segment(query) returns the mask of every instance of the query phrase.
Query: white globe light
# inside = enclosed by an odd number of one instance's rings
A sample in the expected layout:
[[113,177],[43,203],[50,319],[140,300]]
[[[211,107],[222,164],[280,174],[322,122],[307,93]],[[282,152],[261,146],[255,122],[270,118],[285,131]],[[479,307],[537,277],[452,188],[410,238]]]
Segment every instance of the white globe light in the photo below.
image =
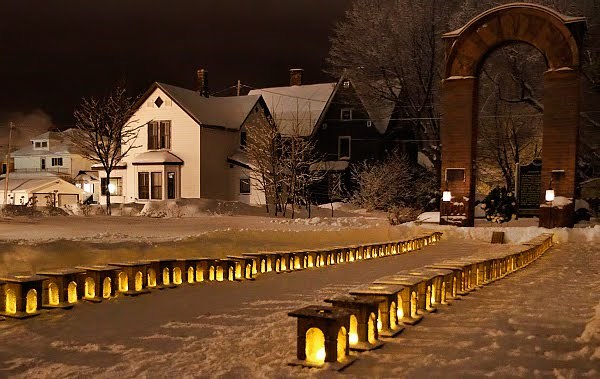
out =
[[117,188],[116,187],[113,183],[110,183],[108,186],[108,190],[110,194],[114,194],[115,193]]
[[549,202],[554,201],[555,197],[555,195],[554,190],[550,189],[548,190],[546,190],[545,199],[545,200]]
[[447,202],[451,201],[451,198],[452,196],[450,191],[443,191],[442,201]]

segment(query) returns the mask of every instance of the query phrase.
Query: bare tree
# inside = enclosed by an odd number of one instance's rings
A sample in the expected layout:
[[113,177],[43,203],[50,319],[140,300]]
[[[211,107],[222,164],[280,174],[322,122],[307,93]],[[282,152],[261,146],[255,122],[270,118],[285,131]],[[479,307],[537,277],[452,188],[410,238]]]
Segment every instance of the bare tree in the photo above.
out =
[[111,207],[109,186],[110,182],[110,176],[113,170],[129,153],[133,149],[140,146],[135,144],[140,129],[147,124],[137,125],[137,120],[131,120],[134,113],[133,106],[137,100],[127,95],[125,88],[118,86],[111,93],[104,97],[96,97],[84,98],[74,113],[75,127],[70,136],[71,141],[77,146],[80,154],[93,162],[101,164],[106,174],[106,188],[103,189],[106,195],[106,203],[107,214],[111,215]]
[[275,217],[282,211],[282,184],[283,172],[281,138],[274,122],[272,118],[268,118],[266,122],[259,122],[248,127],[247,130],[247,142],[244,150],[251,166],[250,176],[257,184],[257,188],[265,193],[265,204],[267,213],[269,213],[269,202],[273,203]]

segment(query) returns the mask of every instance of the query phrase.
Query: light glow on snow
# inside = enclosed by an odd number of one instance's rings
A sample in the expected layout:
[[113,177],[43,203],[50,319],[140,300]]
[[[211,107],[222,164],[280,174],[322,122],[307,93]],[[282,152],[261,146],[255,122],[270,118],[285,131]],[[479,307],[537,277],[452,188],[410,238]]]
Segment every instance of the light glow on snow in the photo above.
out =
[[27,292],[26,299],[26,313],[35,313],[37,310],[37,292],[35,289],[31,289]]
[[350,345],[355,345],[359,340],[357,329],[358,324],[357,319],[355,315],[351,315],[350,318],[349,340]]
[[325,345],[325,338],[323,332],[318,328],[310,328],[306,333],[306,346],[305,350],[306,356],[306,361],[310,363],[317,364],[323,364],[325,360],[326,356]]
[[15,292],[11,289],[6,289],[5,294],[5,310],[7,314],[15,314],[16,312],[16,296]]
[[58,287],[55,282],[51,281],[48,285],[48,301],[50,305],[58,305],[59,303],[59,292]]
[[74,282],[70,282],[68,285],[68,303],[72,304],[77,302],[77,297],[78,299],[77,292],[77,284]]

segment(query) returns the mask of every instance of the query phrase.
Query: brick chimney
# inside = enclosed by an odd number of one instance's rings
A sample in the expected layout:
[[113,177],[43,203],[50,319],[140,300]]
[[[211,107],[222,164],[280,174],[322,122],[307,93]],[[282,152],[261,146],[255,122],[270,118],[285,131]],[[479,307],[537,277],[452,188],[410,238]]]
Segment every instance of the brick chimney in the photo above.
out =
[[200,95],[205,97],[209,97],[208,76],[208,71],[204,69],[201,69],[197,70],[197,90],[200,94]]
[[304,70],[302,69],[297,68],[293,69],[290,69],[290,86],[301,86],[303,81],[303,74]]

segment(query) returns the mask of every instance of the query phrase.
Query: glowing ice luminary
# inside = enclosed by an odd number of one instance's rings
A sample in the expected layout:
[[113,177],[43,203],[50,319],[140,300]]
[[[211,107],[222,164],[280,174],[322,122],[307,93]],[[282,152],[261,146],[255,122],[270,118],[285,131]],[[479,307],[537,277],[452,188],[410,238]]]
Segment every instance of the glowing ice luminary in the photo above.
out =
[[105,265],[94,265],[90,266],[78,266],[77,268],[85,271],[83,282],[83,299],[87,301],[96,302],[100,302],[104,299],[108,299],[114,296],[116,291],[116,278],[118,267]]
[[133,262],[111,263],[110,265],[119,267],[116,278],[118,292],[130,296],[136,296],[150,292],[147,288],[148,282],[147,273],[148,275],[148,267],[152,266],[151,262],[141,261],[143,262]]
[[47,278],[42,276],[25,274],[23,275],[15,274],[0,277],[0,281],[5,282],[2,286],[1,300],[2,308],[0,314],[12,318],[25,318],[35,316],[39,314],[39,310],[42,305],[42,301],[43,281]]
[[288,313],[288,315],[297,318],[297,351],[296,358],[288,364],[310,367],[323,368],[340,371],[354,362],[356,358],[349,355],[349,342],[348,331],[350,327],[350,312],[341,308],[334,308],[323,306],[310,306]]
[[330,303],[335,308],[345,309],[351,312],[350,319],[350,326],[348,330],[350,350],[365,351],[376,349],[384,344],[379,339],[379,334],[377,328],[378,320],[379,300],[365,297],[360,297],[348,295],[341,295],[330,299],[326,299],[325,302]]
[[77,269],[57,269],[53,270],[45,270],[38,273],[49,278],[44,282],[42,298],[42,303],[44,308],[72,308],[78,300],[84,296],[84,290],[85,270]]
[[385,337],[393,337],[400,333],[404,329],[397,317],[398,313],[398,295],[404,288],[403,286],[391,284],[370,284],[350,289],[349,294],[376,301],[379,303],[377,328],[380,336]]

